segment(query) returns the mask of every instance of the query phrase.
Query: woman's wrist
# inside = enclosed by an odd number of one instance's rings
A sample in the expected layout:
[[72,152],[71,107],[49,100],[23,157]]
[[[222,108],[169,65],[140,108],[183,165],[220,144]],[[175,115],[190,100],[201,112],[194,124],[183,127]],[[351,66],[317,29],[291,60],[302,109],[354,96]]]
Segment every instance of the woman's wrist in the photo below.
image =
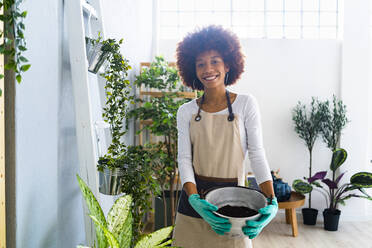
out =
[[195,184],[191,182],[186,182],[183,186],[184,190],[185,190],[187,195],[189,196],[193,194],[198,194],[197,188]]

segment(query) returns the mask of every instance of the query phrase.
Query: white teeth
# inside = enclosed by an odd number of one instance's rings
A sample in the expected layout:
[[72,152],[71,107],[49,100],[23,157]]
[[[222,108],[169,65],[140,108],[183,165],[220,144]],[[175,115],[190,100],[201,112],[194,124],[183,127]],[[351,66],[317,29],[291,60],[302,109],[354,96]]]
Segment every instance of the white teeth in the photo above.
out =
[[205,80],[213,80],[218,76],[213,76],[205,78]]

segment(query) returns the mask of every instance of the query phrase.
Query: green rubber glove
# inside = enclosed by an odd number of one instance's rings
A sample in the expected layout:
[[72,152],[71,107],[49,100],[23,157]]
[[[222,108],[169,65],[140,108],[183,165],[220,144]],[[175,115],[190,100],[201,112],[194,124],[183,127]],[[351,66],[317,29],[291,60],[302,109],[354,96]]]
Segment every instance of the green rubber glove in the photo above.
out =
[[218,207],[210,203],[205,200],[200,198],[199,194],[193,194],[189,196],[188,200],[190,204],[194,209],[212,228],[216,233],[220,235],[224,235],[225,233],[230,231],[231,227],[231,225],[228,219],[217,216],[213,213],[213,211],[217,211]]
[[265,207],[258,210],[259,213],[261,213],[261,217],[257,220],[256,221],[250,220],[246,221],[246,225],[242,229],[244,234],[250,238],[248,239],[252,239],[256,237],[262,230],[266,225],[270,223],[270,222],[275,216],[278,210],[278,205],[277,198],[275,197],[273,198],[267,198],[268,205]]

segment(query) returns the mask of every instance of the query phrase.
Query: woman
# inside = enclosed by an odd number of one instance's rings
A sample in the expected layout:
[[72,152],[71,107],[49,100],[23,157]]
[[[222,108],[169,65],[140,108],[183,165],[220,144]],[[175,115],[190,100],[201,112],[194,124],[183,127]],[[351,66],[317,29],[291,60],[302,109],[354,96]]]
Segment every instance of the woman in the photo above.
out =
[[[178,163],[181,180],[183,187],[178,208],[174,233],[174,245],[186,248],[221,247],[251,247],[251,239],[257,236],[264,226],[270,222],[277,212],[277,202],[274,194],[269,166],[266,159],[262,141],[260,117],[256,100],[250,95],[239,95],[226,90],[226,86],[234,84],[239,78],[244,68],[244,60],[239,41],[236,35],[218,26],[209,26],[188,35],[177,46],[177,64],[183,83],[192,88],[205,91],[202,97],[180,106],[177,115],[178,141]],[[248,150],[251,166],[261,190],[271,202],[267,207],[259,210],[263,216],[257,221],[248,221],[243,229],[246,239],[229,239],[223,234],[230,230],[231,226],[228,219],[219,217],[213,214],[218,208],[202,199],[201,196],[205,190],[213,187],[237,185],[244,186],[244,177],[243,159]]]

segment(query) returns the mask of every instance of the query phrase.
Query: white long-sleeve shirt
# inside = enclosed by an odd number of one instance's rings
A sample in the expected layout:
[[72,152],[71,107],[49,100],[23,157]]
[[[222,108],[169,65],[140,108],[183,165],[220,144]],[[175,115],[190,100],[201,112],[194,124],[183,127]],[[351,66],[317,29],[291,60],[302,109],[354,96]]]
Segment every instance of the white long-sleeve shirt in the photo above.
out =
[[[241,143],[244,154],[248,153],[249,158],[252,170],[256,178],[257,184],[267,181],[272,179],[265,153],[263,145],[260,115],[258,105],[256,99],[251,95],[238,94],[235,100],[232,104],[233,113],[238,115]],[[194,171],[192,165],[192,156],[190,135],[189,131],[191,118],[193,114],[197,114],[198,106],[195,99],[182,105],[179,109],[177,113],[178,143],[178,166],[182,185],[187,182],[195,183]],[[223,110],[212,114],[228,114],[228,110],[227,108]],[[244,171],[248,171],[247,167]]]

